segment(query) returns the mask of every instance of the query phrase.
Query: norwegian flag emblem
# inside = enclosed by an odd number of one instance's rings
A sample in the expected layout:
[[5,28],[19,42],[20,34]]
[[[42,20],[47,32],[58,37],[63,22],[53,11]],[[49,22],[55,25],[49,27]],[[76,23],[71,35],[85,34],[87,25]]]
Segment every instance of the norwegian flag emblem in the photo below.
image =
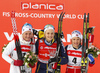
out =
[[32,30],[30,29],[29,29],[30,31]]
[[75,35],[78,36],[78,34]]

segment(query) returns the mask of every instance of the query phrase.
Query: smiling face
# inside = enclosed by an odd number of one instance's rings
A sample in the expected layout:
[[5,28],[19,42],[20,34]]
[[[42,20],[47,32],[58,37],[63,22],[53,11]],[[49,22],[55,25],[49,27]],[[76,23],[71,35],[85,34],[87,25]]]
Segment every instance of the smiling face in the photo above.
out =
[[79,46],[81,42],[81,39],[78,37],[73,37],[72,40],[72,44],[74,48],[78,49]]
[[50,29],[48,31],[47,29],[44,35],[47,41],[50,42],[54,37],[54,30]]
[[22,36],[25,41],[31,41],[29,40],[33,37],[33,33],[30,31],[25,31],[22,35]]

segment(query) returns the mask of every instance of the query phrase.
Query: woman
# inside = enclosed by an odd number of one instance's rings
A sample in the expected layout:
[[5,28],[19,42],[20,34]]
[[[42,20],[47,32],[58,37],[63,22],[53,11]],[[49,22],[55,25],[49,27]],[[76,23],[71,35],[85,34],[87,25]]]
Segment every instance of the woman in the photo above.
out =
[[[54,38],[55,32],[54,26],[50,24],[49,24],[45,26],[44,29],[44,38],[42,39],[38,39],[35,45],[36,47],[36,53],[38,56],[38,61],[36,71],[35,73],[53,73],[49,71],[48,72],[48,68],[50,64],[49,64],[51,62],[57,62],[57,59],[55,58],[56,54],[57,46],[57,42]],[[57,58],[60,60],[59,63],[60,64],[66,64],[68,62],[68,58],[66,54],[62,43],[61,44],[61,57]],[[48,60],[50,62],[48,63]]]
[[[29,68],[26,67],[28,66],[23,65],[24,58],[23,60],[18,60],[16,48],[15,44],[15,40],[12,40],[7,46],[4,51],[2,55],[2,58],[6,61],[11,64],[10,67],[10,72],[8,73],[20,73],[19,65],[21,68],[21,72],[26,73],[32,73],[31,70],[31,68],[32,67],[35,67],[30,65],[30,66],[32,66]],[[35,40],[33,38],[33,34],[32,25],[28,23],[25,23],[22,28],[22,33],[19,37],[22,54],[22,57],[24,57],[24,55],[29,51],[31,51],[36,52],[34,50],[36,49],[34,48],[35,46],[33,44],[32,45],[31,45],[31,41],[32,43],[31,39]],[[33,46],[32,48],[31,46],[33,45]],[[10,58],[9,56],[10,54]]]
[[[72,35],[71,39],[71,43],[73,44],[68,45],[65,47],[66,53],[68,56],[69,61],[67,65],[66,72],[67,73],[81,73],[81,60],[82,52],[81,39],[81,33],[79,31],[75,30],[74,32],[73,30],[71,37]],[[90,55],[89,53],[88,57],[90,61],[90,62],[91,67],[94,63],[94,59],[91,53]]]

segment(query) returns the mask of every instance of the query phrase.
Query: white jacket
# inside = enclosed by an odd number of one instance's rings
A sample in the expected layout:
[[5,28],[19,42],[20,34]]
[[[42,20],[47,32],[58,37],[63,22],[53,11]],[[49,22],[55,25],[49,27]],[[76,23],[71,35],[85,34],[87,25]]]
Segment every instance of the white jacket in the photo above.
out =
[[[7,62],[11,64],[10,67],[10,72],[8,73],[20,73],[19,66],[15,66],[13,63],[15,59],[16,61],[18,59],[15,45],[15,41],[13,39],[7,46],[4,50],[3,55],[2,53],[2,58],[7,61]],[[22,35],[20,35],[19,40],[20,38],[20,43],[22,51],[22,55],[23,57],[26,53],[27,52],[30,50],[33,50],[31,51],[35,52],[35,45],[31,46],[29,43],[32,41],[26,42],[26,41],[22,39]],[[31,73],[31,68],[27,68],[25,65],[25,71],[28,71],[30,73]],[[9,57],[9,55],[10,55],[10,56]],[[26,72],[26,73],[27,73],[28,72]]]

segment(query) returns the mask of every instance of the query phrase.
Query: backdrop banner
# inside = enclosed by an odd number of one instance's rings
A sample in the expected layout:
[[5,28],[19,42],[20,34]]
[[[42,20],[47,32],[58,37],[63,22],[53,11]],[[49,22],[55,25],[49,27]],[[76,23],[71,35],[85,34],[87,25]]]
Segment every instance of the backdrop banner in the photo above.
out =
[[[2,51],[2,47],[9,42],[14,38],[12,31],[11,16],[11,12],[14,11],[15,11],[16,23],[18,29],[18,33],[21,34],[21,31],[22,27],[26,22],[31,24],[33,27],[34,28],[38,30],[41,29],[43,29],[46,24],[50,24],[54,25],[56,33],[58,29],[58,22],[59,16],[61,12],[65,12],[64,18],[63,21],[62,30],[64,34],[64,39],[62,40],[65,46],[71,43],[71,35],[72,31],[77,30],[79,30],[82,34],[83,30],[83,20],[84,14],[85,12],[87,16],[88,12],[90,14],[89,18],[89,25],[90,27],[95,26],[94,35],[94,40],[93,45],[99,48],[100,48],[99,44],[100,38],[99,38],[100,36],[99,31],[100,27],[99,23],[100,25],[100,0],[8,0],[10,1],[5,0],[1,0],[0,3],[0,36],[0,51]],[[0,53],[0,73],[8,73],[9,71],[10,65],[6,61],[2,59],[2,53]],[[95,65],[93,67],[89,67],[88,72],[89,73],[100,73],[99,67],[100,63],[100,57],[97,58],[99,59],[95,59]],[[66,65],[62,65],[61,68],[61,73],[64,73],[66,69]],[[33,67],[32,73],[35,73],[36,66],[34,69]]]

